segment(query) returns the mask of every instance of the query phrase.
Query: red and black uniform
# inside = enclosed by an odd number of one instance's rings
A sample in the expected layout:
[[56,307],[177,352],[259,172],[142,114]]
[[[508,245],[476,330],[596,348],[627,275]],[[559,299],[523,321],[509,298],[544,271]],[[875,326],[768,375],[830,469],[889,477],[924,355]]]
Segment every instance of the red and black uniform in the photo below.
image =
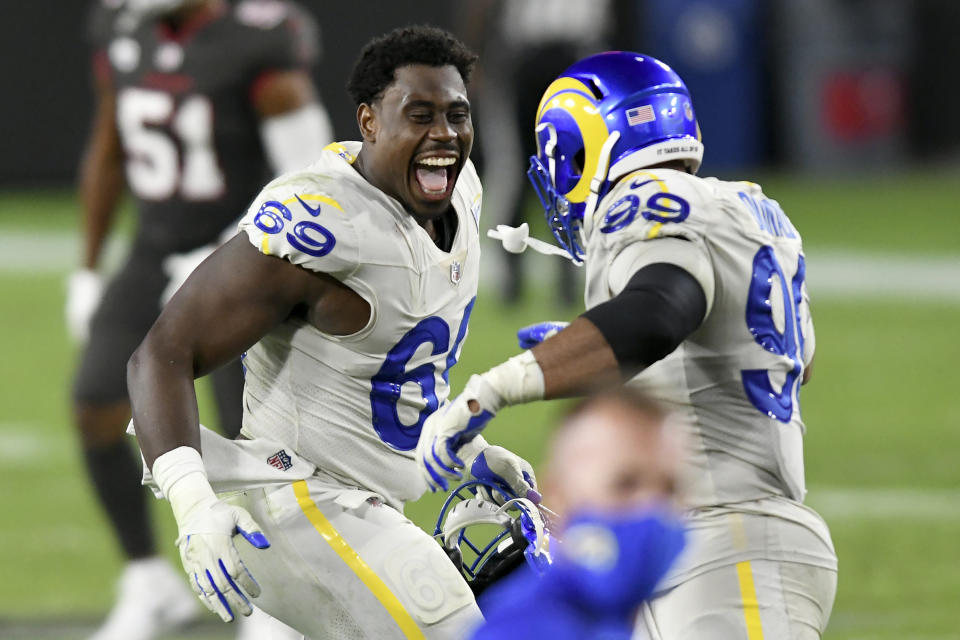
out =
[[[240,215],[270,176],[259,132],[259,118],[252,104],[271,73],[308,68],[317,57],[318,39],[316,25],[300,7],[282,0],[244,0],[234,5],[221,1],[173,31],[162,19],[135,23],[117,0],[98,0],[91,14],[88,32],[94,48],[95,73],[115,89],[116,124],[123,149],[127,183],[136,201],[137,227],[128,259],[110,285],[92,322],[91,333],[74,386],[74,395],[80,403],[105,404],[127,399],[126,362],[161,312],[160,297],[169,280],[162,263],[167,256],[187,252],[211,243]],[[238,365],[231,372],[218,372],[233,378],[226,386],[215,383],[223,424],[230,430],[239,430],[241,385]]]

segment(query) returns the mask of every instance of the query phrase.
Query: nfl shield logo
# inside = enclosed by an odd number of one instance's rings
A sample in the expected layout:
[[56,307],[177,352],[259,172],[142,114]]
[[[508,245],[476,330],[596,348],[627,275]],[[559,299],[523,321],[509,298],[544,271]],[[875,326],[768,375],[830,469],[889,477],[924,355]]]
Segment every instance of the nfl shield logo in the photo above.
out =
[[450,266],[450,279],[453,284],[458,284],[461,279],[462,275],[462,264],[458,261],[453,261]]
[[287,471],[293,466],[291,457],[283,449],[267,458],[267,462],[269,465],[282,471]]

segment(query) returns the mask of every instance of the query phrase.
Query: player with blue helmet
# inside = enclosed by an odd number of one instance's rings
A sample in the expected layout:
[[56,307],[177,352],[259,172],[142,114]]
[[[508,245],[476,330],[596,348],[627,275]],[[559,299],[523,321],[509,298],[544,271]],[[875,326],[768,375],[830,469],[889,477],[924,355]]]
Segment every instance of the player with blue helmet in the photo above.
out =
[[696,177],[704,150],[689,90],[668,65],[647,55],[608,51],[573,64],[547,88],[534,119],[538,150],[529,170],[559,248],[529,237],[527,228],[498,227],[493,233],[508,251],[534,250],[561,254],[586,267],[585,312],[567,326],[555,323],[523,329],[519,338],[529,350],[469,380],[463,393],[424,423],[417,456],[423,474],[437,487],[458,470],[457,452],[501,409],[514,404],[582,394],[592,389],[627,384],[650,393],[673,409],[688,435],[685,477],[690,486],[684,501],[691,525],[689,546],[645,606],[640,625],[654,638],[819,638],[828,621],[836,589],[836,557],[826,523],[804,503],[803,437],[806,427],[801,416],[799,389],[810,378],[815,342],[801,235],[776,201],[766,196],[758,184]]

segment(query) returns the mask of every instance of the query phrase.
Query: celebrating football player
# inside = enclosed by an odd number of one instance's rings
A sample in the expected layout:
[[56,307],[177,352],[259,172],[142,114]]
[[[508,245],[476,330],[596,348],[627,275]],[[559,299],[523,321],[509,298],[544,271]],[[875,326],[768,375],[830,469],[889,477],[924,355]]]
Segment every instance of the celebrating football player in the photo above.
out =
[[[155,484],[170,503],[179,527],[178,547],[189,579],[202,600],[225,620],[249,613],[251,602],[310,637],[457,638],[481,616],[469,589],[438,543],[402,515],[402,505],[427,489],[413,458],[423,422],[449,395],[447,378],[463,344],[478,285],[481,188],[469,156],[474,137],[466,86],[475,57],[448,33],[424,26],[393,31],[365,46],[348,82],[363,142],[332,143],[312,167],[274,180],[254,199],[235,236],[198,267],[165,309],[129,362],[128,373],[137,438]],[[239,440],[228,440],[198,426],[193,380],[246,351],[243,425]],[[520,495],[534,494],[535,481],[528,463],[504,450],[476,440],[462,453],[474,474],[501,483]]]
[[[685,504],[690,510],[690,544],[646,607],[640,624],[653,638],[818,638],[827,624],[835,593],[837,563],[828,530],[821,517],[802,503],[805,493],[799,387],[809,379],[815,346],[800,234],[775,200],[768,199],[757,184],[696,177],[704,150],[691,98],[685,84],[667,65],[646,55],[613,51],[587,58],[571,66],[547,88],[536,113],[537,152],[529,172],[557,241],[574,262],[586,264],[586,312],[561,331],[555,324],[524,330],[521,337],[531,342],[554,331],[543,342],[481,375],[471,377],[461,395],[425,421],[416,457],[426,480],[436,487],[459,475],[460,450],[500,409],[513,404],[580,394],[591,388],[628,383],[649,391],[675,409],[689,432],[686,464],[692,485]],[[509,250],[543,247],[522,228],[495,231]]]
[[[66,312],[70,333],[85,346],[73,389],[74,412],[89,475],[127,560],[118,601],[95,640],[144,640],[199,614],[199,607],[178,572],[156,553],[138,461],[122,437],[130,414],[125,364],[160,312],[162,300],[213,247],[224,228],[238,219],[262,182],[273,174],[301,167],[316,159],[331,137],[328,121],[308,74],[315,55],[317,39],[312,21],[296,6],[277,0],[244,0],[232,6],[222,0],[98,0],[91,15],[97,100],[95,117],[81,172],[80,193],[84,211],[83,266],[70,277]],[[130,253],[118,275],[103,289],[97,267],[125,183],[136,201],[138,220]],[[212,375],[222,428],[236,435],[241,422],[242,375],[239,362],[232,362]]]

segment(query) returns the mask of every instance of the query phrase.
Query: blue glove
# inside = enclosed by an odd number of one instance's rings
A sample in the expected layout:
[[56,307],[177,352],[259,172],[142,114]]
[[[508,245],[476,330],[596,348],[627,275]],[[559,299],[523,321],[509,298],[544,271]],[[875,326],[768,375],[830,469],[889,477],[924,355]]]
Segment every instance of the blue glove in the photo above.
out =
[[[431,491],[448,490],[448,480],[460,480],[464,477],[460,470],[466,465],[458,454],[458,450],[477,436],[500,408],[502,400],[481,376],[473,375],[469,380],[462,394],[427,417],[423,425],[417,447],[416,456],[419,470]],[[470,410],[469,404],[472,399],[480,406],[476,414]]]
[[524,327],[518,330],[517,335],[519,346],[523,349],[528,349],[533,347],[567,327],[570,323],[558,321],[546,321]]
[[[474,479],[485,481],[495,485],[507,494],[528,499],[537,504],[542,500],[537,488],[536,478],[532,467],[529,462],[505,448],[488,444],[483,437],[479,435],[459,449],[456,454],[462,458],[465,468]],[[482,489],[483,496],[497,504],[501,504],[505,501],[499,494]]]

